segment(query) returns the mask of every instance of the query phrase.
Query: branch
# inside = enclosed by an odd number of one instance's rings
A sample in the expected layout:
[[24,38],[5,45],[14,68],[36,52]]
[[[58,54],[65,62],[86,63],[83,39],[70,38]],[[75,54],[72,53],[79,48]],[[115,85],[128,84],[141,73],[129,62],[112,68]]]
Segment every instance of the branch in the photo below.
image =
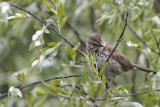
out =
[[129,24],[127,24],[127,25],[130,31],[131,30],[133,33],[138,39],[145,47],[150,47],[145,43],[147,42],[144,42],[140,36],[133,30]]
[[127,14],[125,20],[125,24],[121,34],[120,35],[116,42],[116,43],[115,47],[114,47],[112,52],[110,54],[107,59],[107,63],[114,52],[121,41],[125,30],[127,25],[128,13]]
[[[59,88],[69,87],[73,87],[73,85],[69,84],[65,85],[64,85]],[[93,106],[98,107],[95,103],[95,101],[90,97],[89,96],[89,100],[91,100],[91,102],[95,105]],[[81,90],[79,86],[75,86],[75,88],[77,88],[80,92]],[[84,90],[83,93],[84,94],[87,96],[88,95]],[[70,96],[66,98],[69,100],[72,98]],[[63,97],[63,96],[62,95],[62,97]]]
[[85,42],[80,38],[80,35],[77,29],[67,20],[66,23],[69,28],[71,28],[77,37],[77,38],[81,43],[84,47],[85,46]]
[[76,87],[78,87],[78,85],[81,81],[81,77],[76,84],[76,85],[72,91],[70,95],[70,99],[75,91]]
[[[150,92],[151,91],[146,91],[144,92],[135,93],[126,95],[115,96],[111,98],[120,97],[127,97],[141,95],[146,94]],[[97,101],[107,100],[107,98],[96,98],[92,100]],[[152,90],[155,91],[160,91],[160,89],[155,89],[157,90]]]
[[[29,14],[34,18],[36,19],[44,25],[46,25],[46,22],[45,22],[30,12],[20,7],[13,4],[10,4],[11,6],[16,8]],[[64,35],[63,35],[58,31],[54,29],[54,28],[49,25],[46,27],[53,31],[59,36],[66,42],[71,46],[74,47],[74,45],[66,39]],[[77,50],[84,58],[84,54],[82,52],[82,50],[81,52],[78,48]]]
[[[30,84],[24,86],[18,89],[22,90],[28,87],[32,86],[36,84],[40,84],[41,83],[50,81],[55,80],[67,78],[79,77],[83,76],[80,74],[76,74],[78,75],[65,76],[61,77],[57,77],[48,79],[41,81],[34,82]],[[3,93],[5,94],[1,94],[0,97],[0,98],[4,97],[8,95],[8,93]]]
[[[127,24],[128,27],[138,39],[144,46],[150,49],[150,47],[145,43],[147,42],[144,42],[140,36],[131,28],[129,24]],[[158,55],[160,55],[160,52],[152,51],[153,52]]]
[[[69,100],[72,99],[68,96],[66,96],[58,94],[56,95],[58,96],[65,99]],[[73,100],[78,99],[82,100],[81,101],[85,99],[81,97],[72,97]],[[92,104],[96,107],[98,107],[98,105],[94,103]]]
[[[111,98],[120,97],[127,97],[141,95],[146,94],[150,92],[151,91],[147,91],[143,92],[140,92],[132,94],[124,95],[114,96]],[[95,103],[95,101],[100,101],[107,100],[107,98],[90,98],[91,101]],[[62,87],[71,86],[73,85],[64,85],[66,86],[62,86]],[[155,89],[157,90],[152,90],[155,91],[160,91],[160,89]],[[76,86],[77,89],[80,90],[80,87]],[[88,94],[84,92],[85,95],[89,95]],[[68,98],[70,98],[69,96]]]
[[90,19],[91,27],[94,32],[96,32],[95,23],[96,17],[95,19],[95,14],[93,6],[88,7],[90,8]]
[[160,44],[157,39],[156,36],[152,30],[152,33],[156,43],[158,50],[159,55],[160,53],[160,49],[159,44]]

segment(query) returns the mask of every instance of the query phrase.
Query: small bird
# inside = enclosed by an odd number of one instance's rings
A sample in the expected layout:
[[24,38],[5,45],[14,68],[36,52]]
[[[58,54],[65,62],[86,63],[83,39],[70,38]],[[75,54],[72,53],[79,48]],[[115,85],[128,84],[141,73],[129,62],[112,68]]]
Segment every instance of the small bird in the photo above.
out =
[[97,70],[100,71],[105,61],[106,63],[107,62],[107,67],[106,68],[104,72],[104,74],[106,77],[106,88],[110,88],[109,87],[116,76],[121,74],[129,70],[139,70],[150,73],[151,72],[156,73],[156,72],[150,69],[140,66],[136,64],[131,63],[129,59],[122,53],[116,49],[109,59],[108,62],[107,61],[108,58],[108,57],[115,47],[110,44],[105,42],[104,42],[100,35],[101,34],[93,33],[88,38],[88,40],[86,44],[86,51],[89,57],[94,54],[95,54],[96,58],[95,67],[99,69]]

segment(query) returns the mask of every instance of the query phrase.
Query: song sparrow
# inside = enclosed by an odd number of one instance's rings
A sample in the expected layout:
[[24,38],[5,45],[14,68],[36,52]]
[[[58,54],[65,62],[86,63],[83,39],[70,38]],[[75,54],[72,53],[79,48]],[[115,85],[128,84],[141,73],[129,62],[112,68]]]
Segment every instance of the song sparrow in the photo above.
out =
[[120,52],[121,51],[115,50],[114,52],[108,61],[108,63],[107,61],[107,59],[110,54],[114,48],[111,44],[107,43],[104,42],[99,34],[94,33],[90,35],[86,44],[86,51],[88,55],[89,56],[93,55],[95,52],[96,58],[95,66],[99,69],[97,70],[101,70],[102,67],[105,61],[106,61],[107,63],[107,66],[104,72],[104,74],[106,77],[106,87],[108,87],[116,76],[126,71],[130,70],[134,70],[138,69],[142,71],[150,73],[151,72],[156,73],[154,71],[143,67],[135,64],[132,64],[126,56]]

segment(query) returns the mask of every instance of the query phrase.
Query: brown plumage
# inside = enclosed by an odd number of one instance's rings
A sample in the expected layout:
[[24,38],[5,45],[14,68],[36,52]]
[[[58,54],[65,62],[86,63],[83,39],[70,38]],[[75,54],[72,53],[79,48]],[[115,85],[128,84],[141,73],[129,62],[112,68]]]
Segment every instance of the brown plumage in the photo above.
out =
[[[150,69],[140,66],[136,64],[132,64],[128,58],[122,53],[116,49],[112,55],[107,63],[108,63],[108,65],[105,71],[105,73],[104,73],[107,78],[107,84],[111,84],[109,83],[118,75],[126,71],[131,70],[137,70],[137,69],[142,71],[150,73],[151,72],[156,73],[156,72]],[[99,34],[98,34],[95,33],[90,35],[86,44],[86,50],[89,56],[93,54],[94,53],[96,54],[97,62],[96,60],[96,65],[99,70],[101,69],[104,63],[104,60],[105,62],[112,51],[113,51],[114,47],[110,44],[104,42]]]

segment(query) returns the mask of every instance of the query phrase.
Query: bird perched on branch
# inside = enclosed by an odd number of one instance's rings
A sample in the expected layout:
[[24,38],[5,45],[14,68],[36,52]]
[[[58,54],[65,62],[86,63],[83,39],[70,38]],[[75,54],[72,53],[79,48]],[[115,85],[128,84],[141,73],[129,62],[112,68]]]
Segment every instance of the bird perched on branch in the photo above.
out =
[[111,44],[104,42],[100,35],[95,33],[92,33],[88,38],[88,40],[86,44],[86,51],[89,57],[90,56],[94,54],[96,55],[96,60],[95,65],[98,69],[100,71],[105,61],[106,63],[107,61],[107,66],[104,72],[104,76],[105,75],[107,80],[106,83],[106,88],[109,87],[112,82],[116,76],[120,74],[129,70],[139,70],[150,73],[151,72],[156,73],[156,72],[150,69],[140,66],[136,64],[131,63],[129,59],[122,53],[116,49],[115,49],[113,53],[108,60],[109,55],[110,55],[114,48]]

